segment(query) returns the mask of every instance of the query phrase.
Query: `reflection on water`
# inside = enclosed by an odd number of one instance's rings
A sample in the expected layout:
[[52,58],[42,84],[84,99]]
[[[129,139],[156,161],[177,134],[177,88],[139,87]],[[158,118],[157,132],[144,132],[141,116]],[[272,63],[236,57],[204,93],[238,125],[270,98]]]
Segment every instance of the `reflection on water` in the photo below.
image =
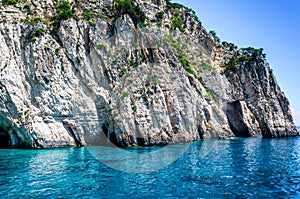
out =
[[122,149],[115,147],[106,147],[102,146],[86,147],[89,151],[92,156],[100,162],[116,170],[131,173],[147,173],[157,171],[164,168],[178,160],[189,148],[190,144],[184,145],[172,145],[161,147],[137,147]]
[[[123,198],[128,197],[132,198],[159,197],[193,197],[218,198],[222,197],[245,198],[285,198],[289,197],[300,198],[300,138],[280,139],[269,139],[251,138],[249,139],[217,140],[202,141],[186,146],[188,150],[173,161],[174,154],[179,153],[185,150],[184,145],[177,145],[165,152],[157,148],[133,148],[126,152],[132,155],[143,154],[136,157],[127,155],[122,156],[111,149],[105,149],[100,153],[98,147],[43,150],[0,150],[0,198],[97,198],[101,197],[108,198]],[[118,167],[123,167],[131,170],[145,167],[151,170],[158,165],[162,165],[157,171],[142,173],[130,173],[112,169],[111,165]],[[163,165],[166,160],[172,162],[168,165]],[[104,155],[96,157],[95,154]],[[110,166],[106,164],[112,162]]]

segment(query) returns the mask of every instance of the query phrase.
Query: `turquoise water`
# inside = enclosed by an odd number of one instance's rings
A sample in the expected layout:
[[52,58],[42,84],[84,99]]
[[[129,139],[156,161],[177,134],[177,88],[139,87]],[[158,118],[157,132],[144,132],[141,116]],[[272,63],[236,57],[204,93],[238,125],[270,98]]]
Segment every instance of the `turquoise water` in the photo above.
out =
[[[145,198],[160,197],[164,198],[175,197],[193,198],[197,197],[206,198],[300,198],[300,138],[275,139],[248,138],[250,139],[216,140],[209,140],[192,144],[184,154],[172,164],[155,172],[134,174],[115,170],[96,160],[88,148],[53,149],[49,150],[0,150],[0,198]],[[160,149],[154,148],[131,148],[129,153],[151,153]],[[114,164],[123,163],[125,159],[115,157]]]

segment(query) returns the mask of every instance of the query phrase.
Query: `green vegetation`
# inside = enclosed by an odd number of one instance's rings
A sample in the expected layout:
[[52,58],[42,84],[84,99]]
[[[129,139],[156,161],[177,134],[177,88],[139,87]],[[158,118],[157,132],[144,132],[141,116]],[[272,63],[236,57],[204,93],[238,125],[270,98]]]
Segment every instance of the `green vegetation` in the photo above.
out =
[[132,67],[134,68],[138,68],[138,65],[135,61],[131,60],[129,62]]
[[231,43],[224,41],[222,42],[222,46],[230,51],[233,51],[238,49],[238,47],[232,43]]
[[59,19],[62,20],[72,18],[74,17],[74,11],[69,1],[65,0],[61,0],[57,3],[56,8],[58,16]]
[[37,17],[36,17],[33,19],[25,21],[29,24],[33,25],[34,24],[39,24],[37,23],[41,22],[41,18]]
[[212,71],[213,69],[213,67],[209,64],[204,61],[201,61],[199,65],[200,68],[207,71]]
[[146,30],[146,27],[150,25],[144,22],[140,22],[139,25],[139,26],[142,30]]
[[30,9],[30,3],[26,2],[23,7],[25,9],[29,11]]
[[97,24],[96,21],[92,20],[87,20],[87,22],[91,25],[95,26]]
[[160,11],[155,14],[156,20],[153,21],[154,23],[155,21],[157,26],[161,26],[163,21],[163,19],[165,15],[164,11]]
[[155,86],[159,85],[158,84],[158,81],[156,77],[157,76],[152,76],[151,79]]
[[115,3],[112,9],[112,10],[114,14],[114,18],[116,19],[121,16],[127,14],[131,17],[136,27],[139,23],[144,22],[145,22],[146,18],[146,16],[145,14],[140,7],[133,2],[133,0],[115,0],[114,3]]
[[130,95],[129,94],[128,92],[127,92],[123,92],[120,99],[123,100]]
[[194,76],[195,78],[200,79],[200,78],[196,73],[192,67],[191,64],[191,62],[187,54],[185,47],[184,42],[179,39],[181,38],[177,38],[175,41],[172,34],[169,34],[166,38],[166,40],[170,45],[174,51],[176,56],[177,56],[181,64],[186,71]]
[[98,42],[97,45],[97,47],[104,48],[107,50],[109,48],[108,45],[108,44],[100,42]]
[[162,20],[163,19],[165,15],[164,11],[160,11],[156,13],[155,16],[158,20]]
[[167,0],[166,3],[167,3],[167,7],[173,9],[173,10],[177,9],[186,8],[184,5],[177,3],[172,3],[171,0]]
[[36,30],[32,32],[31,39],[32,42],[35,42],[36,41],[36,37],[38,37],[44,34],[45,30],[42,28],[37,28]]
[[122,68],[120,72],[121,76],[122,75],[126,74],[127,70],[126,68]]
[[195,21],[200,22],[199,18],[198,17],[193,9],[189,8],[188,11],[191,12],[194,17]]
[[14,5],[18,3],[18,0],[2,0],[2,5],[5,5],[3,6],[8,5]]
[[162,21],[159,21],[157,22],[156,23],[157,26],[162,26]]
[[208,96],[208,97],[212,98],[212,96],[208,88],[205,88],[206,92]]
[[83,13],[84,18],[89,22],[90,22],[92,18],[97,17],[101,18],[105,20],[109,20],[109,17],[101,13],[97,13],[91,10],[84,10]]
[[213,36],[215,41],[219,43],[221,42],[221,39],[219,38],[214,30],[210,30],[209,33]]
[[138,66],[139,66],[137,62],[134,61],[134,57],[132,55],[131,60],[129,60],[130,67],[131,66],[134,68],[138,68]]
[[249,64],[255,64],[257,60],[259,57],[264,59],[266,58],[266,54],[264,53],[262,48],[257,49],[252,47],[248,47],[246,48],[242,48],[237,51],[236,52],[234,56],[229,60],[226,66],[226,69],[229,70],[233,70],[237,68],[240,65],[244,63]]
[[61,65],[61,71],[64,71],[65,69],[64,65]]
[[54,53],[57,57],[59,54],[59,49],[55,49]]
[[137,107],[135,106],[131,106],[131,108],[135,113],[137,111]]
[[52,24],[54,28],[57,28],[59,26],[59,22],[62,20],[67,20],[65,19],[73,18],[74,16],[74,11],[72,7],[70,2],[66,0],[59,0],[56,5],[56,15],[52,17]]
[[95,14],[92,10],[85,10],[84,9],[83,14],[86,20],[88,20],[92,18]]
[[191,13],[195,20],[195,21],[200,22],[200,21],[194,10],[190,8],[188,8],[181,4],[176,3],[172,3],[171,0],[167,0],[167,7],[174,11],[175,10],[184,9],[189,12]]
[[172,30],[173,28],[173,30],[177,28],[182,32],[184,32],[183,23],[182,17],[178,15],[180,14],[176,13],[173,17],[172,19],[171,28]]
[[142,60],[143,62],[146,61],[146,56],[141,52],[139,52],[139,56]]

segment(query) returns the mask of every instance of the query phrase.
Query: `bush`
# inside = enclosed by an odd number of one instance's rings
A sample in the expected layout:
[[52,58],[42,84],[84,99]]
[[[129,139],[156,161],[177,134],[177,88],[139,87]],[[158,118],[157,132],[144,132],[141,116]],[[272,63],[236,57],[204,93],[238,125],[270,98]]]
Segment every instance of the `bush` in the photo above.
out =
[[14,5],[18,3],[18,0],[2,0],[2,5]]
[[138,68],[138,64],[132,59],[129,61],[130,66],[132,66],[134,68]]
[[88,20],[92,17],[94,16],[94,12],[90,10],[84,10],[83,14],[86,20]]
[[215,41],[219,43],[221,42],[221,39],[219,38],[214,30],[210,30],[209,33],[213,36]]
[[182,32],[184,32],[183,23],[182,17],[177,14],[175,15],[174,15],[172,20],[171,27],[174,31],[175,28],[177,28]]
[[27,23],[32,25],[33,24],[39,24],[37,23],[41,22],[41,18],[37,17],[33,19],[27,21]]
[[172,9],[176,9],[187,8],[183,5],[178,3],[172,3],[171,0],[167,0],[166,3],[167,3],[167,7]]
[[141,22],[140,21],[139,26],[142,30],[146,30],[146,28],[148,25],[148,24],[144,22]]
[[33,33],[32,31],[31,40],[33,42],[37,41],[36,40],[36,37],[38,37],[44,34],[45,30],[42,28],[37,28]]
[[155,16],[157,19],[158,21],[159,19],[159,21],[163,19],[165,15],[164,11],[160,11],[156,13]]
[[262,58],[265,59],[266,55],[267,54],[263,53],[263,49],[261,48],[257,49],[252,47],[246,47],[248,48],[243,48],[239,49],[236,53],[229,61],[226,66],[226,69],[231,70],[235,69],[240,65],[244,63],[251,64],[255,64],[258,58]]
[[56,8],[57,10],[58,17],[60,20],[72,18],[74,17],[74,11],[69,1],[65,0],[60,0],[57,4]]
[[145,22],[146,18],[146,16],[142,9],[131,0],[115,0],[115,3],[113,7],[114,18],[116,19],[121,16],[127,14],[130,16],[133,21],[136,27],[139,23],[144,22]]

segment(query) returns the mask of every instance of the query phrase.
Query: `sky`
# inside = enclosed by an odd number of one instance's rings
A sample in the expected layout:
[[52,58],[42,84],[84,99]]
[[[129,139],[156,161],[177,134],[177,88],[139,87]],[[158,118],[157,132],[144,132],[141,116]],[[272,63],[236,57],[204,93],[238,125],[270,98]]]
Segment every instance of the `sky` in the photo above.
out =
[[173,0],[172,2],[180,3],[195,10],[204,27],[208,30],[215,30],[221,40],[231,42],[235,44],[239,47],[245,47],[252,46],[258,48],[263,48],[265,53],[267,53],[267,59],[276,76],[278,82],[282,90],[286,95],[290,102],[292,111],[296,125],[300,127],[300,36],[300,0],[223,0]]

